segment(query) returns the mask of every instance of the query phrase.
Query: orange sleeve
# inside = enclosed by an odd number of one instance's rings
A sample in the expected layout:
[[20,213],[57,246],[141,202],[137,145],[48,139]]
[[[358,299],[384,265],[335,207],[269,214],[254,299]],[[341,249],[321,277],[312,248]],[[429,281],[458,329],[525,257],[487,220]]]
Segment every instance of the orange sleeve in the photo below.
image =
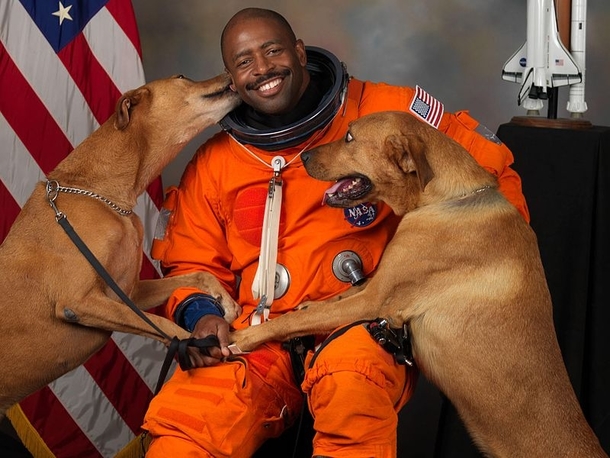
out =
[[[476,131],[482,127],[477,120],[471,117],[467,111],[459,111],[454,114],[445,112],[440,125],[439,129],[457,141],[468,150],[481,166],[498,178],[499,188],[503,194],[518,210],[527,222],[531,221],[521,186],[521,180],[517,173],[510,167],[513,163],[514,159],[511,151],[489,132],[492,139],[486,138]],[[389,85],[385,83],[377,83],[365,82],[359,108],[359,117],[377,111],[395,110],[408,111],[415,94],[414,88]]]
[[472,118],[467,111],[459,111],[454,114],[446,113],[439,128],[467,149],[482,167],[498,178],[499,189],[503,194],[518,210],[525,220],[529,223],[530,219],[529,211],[523,194],[519,175],[510,167],[514,161],[513,153],[490,132],[491,139],[486,138],[475,130],[480,126],[479,122]]
[[[208,167],[204,164],[206,155],[201,152],[205,146],[199,149],[193,159],[187,166],[178,188],[174,187],[168,188],[162,211],[167,215],[166,225],[161,234],[157,234],[152,247],[152,258],[160,260],[165,276],[173,276],[196,271],[206,271],[212,273],[232,296],[235,297],[235,276],[230,269],[232,256],[227,244],[223,227],[221,212],[209,179],[202,172]],[[184,287],[176,289],[165,305],[163,312],[169,318],[174,320],[174,313],[177,307],[186,297],[199,292],[208,293],[191,287]]]

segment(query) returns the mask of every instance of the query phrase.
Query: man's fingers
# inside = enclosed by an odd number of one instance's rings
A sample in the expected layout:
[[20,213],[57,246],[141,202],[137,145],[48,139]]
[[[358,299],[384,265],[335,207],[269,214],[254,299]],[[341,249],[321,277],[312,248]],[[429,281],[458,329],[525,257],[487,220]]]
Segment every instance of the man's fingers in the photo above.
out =
[[[220,356],[206,356],[201,350],[197,348],[191,347],[189,350],[189,356],[194,367],[203,367],[215,365],[220,362]],[[207,347],[210,349],[214,349],[217,354],[221,354],[219,347]]]
[[220,346],[221,356],[229,356],[231,353],[228,347],[230,343],[229,338],[229,327],[223,327],[222,329],[218,329],[217,336]]

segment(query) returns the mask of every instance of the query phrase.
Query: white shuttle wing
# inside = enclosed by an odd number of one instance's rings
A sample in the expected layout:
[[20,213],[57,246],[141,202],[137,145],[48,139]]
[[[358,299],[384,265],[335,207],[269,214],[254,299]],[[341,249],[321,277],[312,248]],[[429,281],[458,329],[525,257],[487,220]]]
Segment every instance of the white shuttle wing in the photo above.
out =
[[[518,98],[518,104],[522,105],[527,98],[538,99],[547,99],[547,88],[551,88],[576,84],[582,81],[582,72],[568,50],[564,47],[559,38],[556,15],[553,0],[528,0],[528,39],[509,59],[505,64],[502,71],[502,78],[507,81],[522,84]],[[535,38],[534,42],[529,38]]]

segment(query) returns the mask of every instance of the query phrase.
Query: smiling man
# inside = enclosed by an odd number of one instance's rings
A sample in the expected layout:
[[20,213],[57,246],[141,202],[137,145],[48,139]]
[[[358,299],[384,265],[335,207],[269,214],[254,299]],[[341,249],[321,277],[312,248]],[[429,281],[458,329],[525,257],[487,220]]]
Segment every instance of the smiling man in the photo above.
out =
[[330,184],[312,179],[306,172],[299,157],[305,150],[345,137],[350,121],[372,112],[402,110],[450,135],[464,146],[485,167],[498,177],[500,188],[527,220],[528,215],[518,175],[511,169],[512,153],[494,137],[477,134],[480,125],[465,112],[445,113],[442,104],[419,88],[400,87],[349,78],[344,65],[331,53],[321,48],[305,47],[282,16],[272,11],[249,7],[237,13],[226,25],[221,38],[222,55],[232,86],[245,102],[220,122],[224,129],[201,146],[184,172],[179,188],[169,190],[164,206],[167,224],[158,229],[164,235],[154,241],[153,254],[169,276],[200,270],[213,273],[243,308],[242,316],[229,324],[214,300],[207,292],[189,288],[177,289],[166,305],[166,314],[198,338],[215,334],[221,346],[197,357],[198,368],[184,372],[178,369],[151,403],[143,426],[153,437],[147,457],[250,457],[267,439],[278,436],[298,418],[306,393],[308,406],[314,418],[313,455],[332,457],[396,457],[398,413],[413,393],[418,371],[400,363],[370,336],[367,326],[359,323],[327,336],[316,336],[317,351],[310,350],[303,365],[302,354],[290,351],[280,342],[268,342],[246,355],[230,356],[229,329],[250,326],[295,310],[303,301],[324,299],[337,295],[375,272],[384,249],[396,229],[398,219],[384,202],[360,203],[356,208],[340,209],[319,205]]
[[[257,112],[265,119],[270,115],[284,117],[302,100],[306,101],[313,106],[320,99],[320,95],[309,94],[303,100],[303,95],[309,86],[310,76],[306,69],[307,59],[304,43],[296,38],[290,26],[284,23],[282,27],[275,27],[275,36],[271,37],[265,24],[269,19],[245,12],[236,16],[226,25],[221,38],[221,50],[225,67],[234,80],[233,88],[239,93],[245,103],[244,108],[251,112]],[[293,113],[292,118],[298,119],[298,115]]]

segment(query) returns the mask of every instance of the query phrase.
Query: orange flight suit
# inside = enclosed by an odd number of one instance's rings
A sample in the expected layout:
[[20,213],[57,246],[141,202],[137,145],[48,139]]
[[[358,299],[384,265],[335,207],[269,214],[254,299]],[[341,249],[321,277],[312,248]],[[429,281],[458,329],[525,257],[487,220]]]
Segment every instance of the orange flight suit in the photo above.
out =
[[[243,314],[232,324],[236,328],[245,327],[257,303],[250,292],[258,261],[265,201],[272,170],[269,164],[274,156],[282,155],[289,165],[282,170],[283,194],[277,261],[288,269],[291,283],[286,293],[272,302],[271,318],[292,310],[304,301],[327,299],[345,290],[351,285],[336,278],[331,267],[335,256],[346,249],[356,252],[362,260],[366,276],[375,271],[385,247],[395,231],[398,219],[387,205],[379,203],[344,210],[322,205],[323,194],[330,184],[309,178],[298,156],[303,150],[343,138],[349,122],[369,113],[390,110],[407,110],[414,96],[414,89],[351,79],[345,103],[331,123],[299,146],[271,152],[239,144],[224,132],[216,134],[200,148],[185,171],[179,188],[170,189],[164,207],[171,213],[163,239],[154,240],[153,253],[170,276],[203,269],[215,275],[243,307]],[[147,457],[181,456],[248,457],[268,438],[277,436],[297,418],[304,399],[295,383],[288,354],[278,343],[270,343],[247,355],[215,366],[185,371],[177,370],[150,405],[143,426],[153,438]],[[396,457],[397,413],[412,395],[417,371],[395,364],[391,355],[381,348],[362,326],[355,326],[323,349],[307,372],[302,386],[315,422],[314,455],[341,457]],[[528,221],[529,216],[518,175],[510,168],[514,158],[508,149],[475,133],[478,123],[464,112],[445,113],[438,128],[463,145],[483,167],[498,177],[501,190]],[[172,319],[179,303],[197,290],[185,287],[174,292],[166,306],[166,315]]]

